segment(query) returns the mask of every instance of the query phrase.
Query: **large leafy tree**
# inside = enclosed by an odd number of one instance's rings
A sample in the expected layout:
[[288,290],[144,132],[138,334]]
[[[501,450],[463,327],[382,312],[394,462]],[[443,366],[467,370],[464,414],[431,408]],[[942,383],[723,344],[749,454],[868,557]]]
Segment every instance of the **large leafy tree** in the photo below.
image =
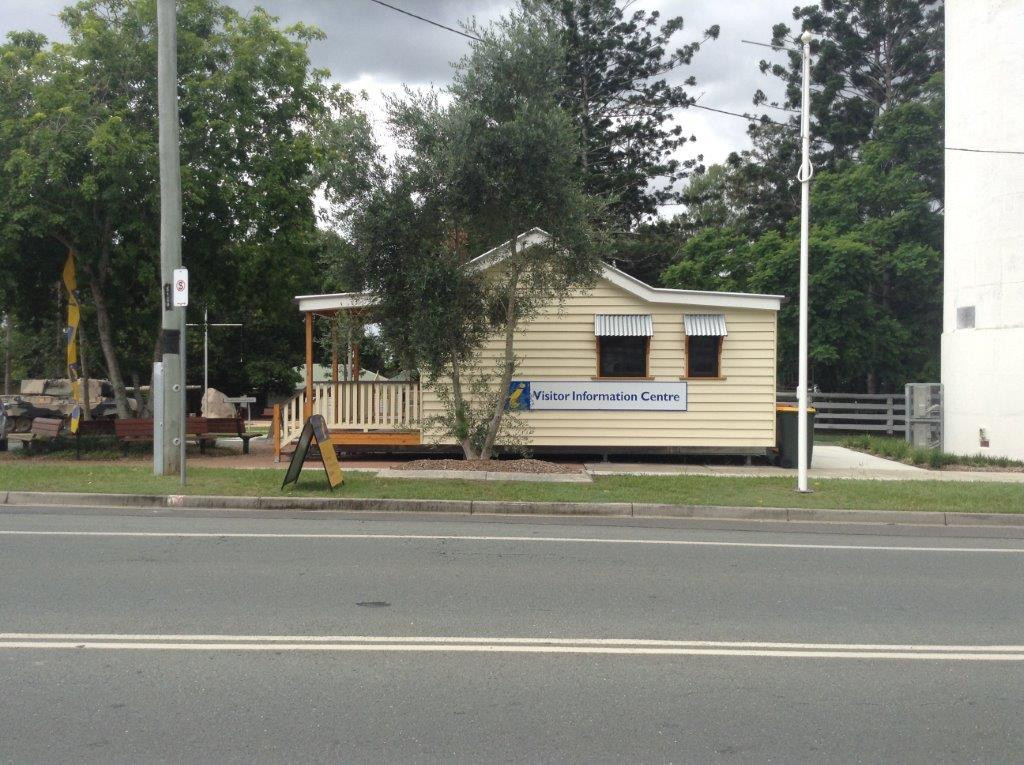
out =
[[[795,32],[806,28],[818,37],[812,45],[812,159],[818,170],[812,185],[811,250],[811,368],[819,385],[846,390],[894,389],[908,380],[934,378],[937,365],[937,307],[941,291],[942,115],[940,74],[943,64],[942,0],[823,0],[818,4],[794,8],[798,30],[781,23],[773,29],[773,42],[793,49]],[[667,285],[768,290],[794,296],[797,290],[799,186],[795,179],[800,149],[797,116],[777,111],[750,126],[751,149],[731,156],[710,182],[693,183],[688,191],[689,210],[673,222],[689,240],[675,251],[675,261],[663,274]],[[783,81],[786,98],[769,106],[763,92],[755,94],[755,104],[793,110],[800,104],[800,57],[793,50],[780,52],[782,62],[761,62],[762,71]],[[780,347],[783,379],[789,383],[795,355],[797,305],[789,304],[782,310]],[[721,213],[726,226],[704,223],[709,208]]]
[[609,200],[604,223],[620,231],[628,231],[643,219],[657,214],[659,204],[676,201],[681,180],[700,164],[702,157],[680,160],[678,150],[695,138],[676,121],[677,111],[692,104],[687,88],[696,84],[694,77],[681,75],[705,41],[718,37],[718,25],[703,31],[702,39],[680,44],[675,40],[684,30],[683,17],[662,19],[658,11],[649,12],[615,0],[523,0],[523,8],[541,22],[553,27],[562,45],[561,81],[556,84],[559,101],[571,116],[581,135],[579,154],[586,190]]
[[[941,79],[935,79],[920,98],[894,108],[878,120],[873,138],[862,146],[859,158],[817,175],[812,195],[810,303],[810,355],[814,382],[826,389],[863,391],[898,390],[910,379],[933,379],[937,372],[938,344],[941,321],[941,262],[942,228],[940,180],[942,120]],[[739,228],[705,229],[689,240],[681,250],[678,259],[662,276],[669,286],[749,290],[793,295],[798,291],[798,221],[792,220],[784,232],[770,231],[753,240]],[[780,356],[783,381],[791,382],[796,363],[797,303],[784,305],[780,319]]]
[[[311,68],[305,48],[320,33],[301,25],[279,30],[274,19],[259,9],[244,17],[216,0],[185,0],[178,12],[184,220],[183,261],[195,274],[193,304],[244,322],[251,342],[242,365],[235,358],[213,368],[225,386],[281,387],[289,382],[301,347],[300,329],[287,298],[314,281],[317,238],[312,194],[322,187],[331,201],[341,203],[359,188],[370,131],[348,95],[326,82],[326,73]],[[0,163],[0,258],[5,267],[34,271],[23,262],[33,240],[48,239],[77,254],[87,327],[92,320],[121,416],[128,412],[124,378],[145,373],[153,356],[159,321],[158,208],[156,129],[155,6],[144,0],[84,0],[61,13],[70,42],[48,45],[39,35],[15,34],[0,50]],[[15,313],[29,314],[33,307],[14,289],[8,295]],[[50,282],[57,275],[39,267],[35,279]]]
[[[381,180],[381,187],[357,221],[354,261],[362,275],[361,284],[379,294],[381,319],[395,346],[410,350],[427,378],[451,380],[451,405],[445,429],[461,443],[467,457],[489,458],[501,433],[508,387],[516,366],[515,337],[521,323],[574,290],[588,286],[596,277],[598,265],[593,226],[600,208],[585,191],[577,128],[555,97],[564,72],[562,48],[551,27],[528,13],[514,12],[490,26],[473,30],[481,40],[458,65],[444,105],[435,93],[409,97],[392,104],[391,119],[407,153],[393,177]],[[480,369],[483,340],[496,333],[503,340],[497,369],[480,386],[467,379],[467,368]],[[485,270],[465,267],[469,253],[478,253],[505,242],[504,254]],[[548,242],[526,247],[519,235],[538,226],[551,234]]]

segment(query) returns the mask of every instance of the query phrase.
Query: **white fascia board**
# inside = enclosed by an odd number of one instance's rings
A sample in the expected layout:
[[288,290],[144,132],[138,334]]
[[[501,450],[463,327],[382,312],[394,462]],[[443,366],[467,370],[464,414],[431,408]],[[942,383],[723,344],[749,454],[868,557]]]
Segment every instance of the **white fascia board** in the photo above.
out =
[[[779,311],[784,297],[780,295],[684,290],[653,287],[606,263],[602,263],[602,277],[613,284],[650,303],[713,308],[742,308]],[[364,292],[299,296],[294,299],[302,312],[332,311],[374,306],[379,302],[372,294]],[[468,262],[467,267],[479,271],[489,268],[507,257],[511,252],[509,240]],[[550,234],[539,228],[534,228],[516,237],[518,248],[524,248],[550,242]]]
[[[489,268],[507,257],[511,254],[510,244],[512,240],[508,240],[468,262],[467,267],[473,270],[480,271]],[[547,243],[550,239],[550,235],[542,229],[536,227],[516,237],[517,249],[524,249],[535,245]]]
[[673,289],[653,287],[604,262],[602,275],[606,280],[648,302],[653,303],[715,308],[740,308],[778,311],[785,296],[748,293],[738,293]]
[[331,294],[298,296],[293,299],[298,305],[300,312],[306,313],[313,312],[324,312],[376,306],[379,302],[375,296],[366,292],[352,292]]
[[[682,290],[653,287],[606,263],[602,263],[603,277],[617,286],[651,303],[669,304],[715,308],[746,308],[778,311],[785,296],[776,295]],[[468,263],[468,267],[477,270],[484,270],[498,263],[510,254],[510,240],[475,258]],[[547,243],[551,236],[541,228],[534,228],[516,237],[519,248]]]

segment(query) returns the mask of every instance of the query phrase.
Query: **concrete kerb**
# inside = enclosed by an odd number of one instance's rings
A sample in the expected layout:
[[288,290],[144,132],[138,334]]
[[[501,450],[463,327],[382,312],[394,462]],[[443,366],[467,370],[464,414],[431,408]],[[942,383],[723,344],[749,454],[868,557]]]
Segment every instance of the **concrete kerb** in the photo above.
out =
[[473,500],[471,514],[545,515],[571,515],[616,516],[629,517],[633,515],[633,507],[631,503],[593,503],[547,502],[491,501]]
[[425,470],[383,469],[376,472],[377,478],[412,479],[430,479],[492,481],[532,482],[541,483],[592,483],[594,478],[588,473],[524,473],[464,470]]
[[151,495],[6,491],[0,493],[0,504],[7,506],[48,506],[77,505],[87,507],[105,507],[267,510],[299,510],[349,512],[414,512],[495,515],[540,515],[660,518],[683,518],[782,522],[869,523],[893,525],[1024,527],[1024,514],[968,513],[933,511],[889,511],[657,504],[649,503],[594,503],[364,498],[270,497],[254,497],[187,495]]

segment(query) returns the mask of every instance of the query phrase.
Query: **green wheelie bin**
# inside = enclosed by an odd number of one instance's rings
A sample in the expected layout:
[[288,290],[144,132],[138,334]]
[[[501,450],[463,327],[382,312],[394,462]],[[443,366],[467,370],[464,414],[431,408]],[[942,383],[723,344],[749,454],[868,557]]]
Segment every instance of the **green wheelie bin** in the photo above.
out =
[[[778,404],[776,410],[777,464],[782,467],[793,469],[797,467],[798,457],[798,422],[799,414],[797,406],[788,404]],[[807,449],[807,463],[809,468],[812,463],[815,409],[809,407],[807,411],[807,428],[808,432]]]

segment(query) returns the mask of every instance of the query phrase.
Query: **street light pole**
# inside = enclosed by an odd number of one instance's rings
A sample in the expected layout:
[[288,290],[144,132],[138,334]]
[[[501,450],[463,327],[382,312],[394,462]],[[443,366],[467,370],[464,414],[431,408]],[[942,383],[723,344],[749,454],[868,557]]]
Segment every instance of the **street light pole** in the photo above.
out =
[[809,220],[809,186],[813,171],[810,159],[810,43],[812,36],[809,31],[805,31],[800,38],[802,43],[802,101],[801,124],[802,160],[798,176],[801,186],[800,264],[799,291],[799,326],[798,413],[798,492],[809,492],[807,447],[808,443],[807,412],[808,408],[808,342]]
[[161,311],[162,411],[154,414],[154,439],[162,448],[153,450],[160,464],[154,464],[154,472],[160,475],[180,474],[184,483],[185,404],[184,359],[185,308],[174,306],[172,301],[173,271],[181,266],[181,199],[179,125],[177,94],[176,8],[175,0],[157,0],[159,159],[160,181],[160,235]]

